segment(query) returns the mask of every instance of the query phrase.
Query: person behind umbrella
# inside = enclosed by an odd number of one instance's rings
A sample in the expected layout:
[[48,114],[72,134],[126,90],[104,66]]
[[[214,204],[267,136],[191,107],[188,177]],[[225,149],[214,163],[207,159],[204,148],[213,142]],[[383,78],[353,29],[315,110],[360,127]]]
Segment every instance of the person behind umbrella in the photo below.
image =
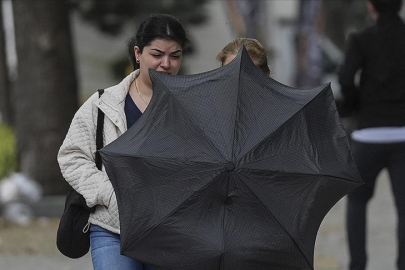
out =
[[65,139],[58,153],[58,160],[63,176],[73,188],[83,195],[89,207],[97,206],[95,212],[90,215],[90,240],[92,261],[95,270],[111,269],[130,270],[152,269],[134,259],[120,255],[120,228],[116,198],[112,185],[105,171],[99,171],[95,163],[97,112],[99,108],[105,113],[105,117],[103,133],[104,137],[104,145],[111,143],[133,125],[146,109],[152,97],[152,84],[147,70],[151,69],[173,75],[178,74],[182,60],[183,51],[187,49],[189,42],[183,27],[177,19],[170,15],[161,14],[150,17],[141,23],[135,37],[129,42],[128,47],[130,57],[134,67],[139,64],[139,68],[132,72],[117,85],[105,89],[105,93],[99,98],[97,93],[91,96],[80,108],[75,115]]
[[[376,25],[358,33],[353,34],[349,37],[346,47],[345,58],[339,72],[339,80],[344,99],[343,113],[347,116],[354,112],[358,120],[358,129],[351,134],[353,156],[365,184],[352,192],[348,195],[347,214],[347,225],[350,256],[350,269],[364,270],[367,262],[366,241],[366,214],[367,204],[373,195],[377,176],[383,168],[387,168],[389,173],[398,217],[397,233],[398,241],[397,269],[405,270],[405,105],[405,25],[398,15],[402,5],[402,0],[369,0],[367,3],[370,14],[376,21]],[[355,74],[361,71],[359,87],[354,84]]]
[[236,56],[241,47],[244,45],[248,52],[254,64],[258,67],[268,76],[270,75],[270,70],[268,66],[267,53],[265,48],[258,40],[251,38],[237,38],[231,42],[226,45],[217,56],[216,59],[221,62],[222,67],[227,64],[233,60]]

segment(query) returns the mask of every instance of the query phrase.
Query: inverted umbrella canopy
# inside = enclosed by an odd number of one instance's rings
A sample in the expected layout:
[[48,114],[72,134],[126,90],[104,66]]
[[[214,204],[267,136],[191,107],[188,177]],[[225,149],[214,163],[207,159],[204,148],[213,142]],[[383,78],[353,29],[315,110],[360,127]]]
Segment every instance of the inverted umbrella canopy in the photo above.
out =
[[150,70],[154,93],[150,104],[140,119],[124,134],[101,151],[104,165],[116,192],[121,226],[121,253],[137,259],[158,269],[210,270],[283,269],[313,269],[314,244],[320,224],[331,207],[350,191],[362,183],[352,159],[346,134],[340,122],[329,84],[306,90],[288,87],[264,75],[252,62],[244,47],[231,63],[215,70],[195,75],[171,76]]

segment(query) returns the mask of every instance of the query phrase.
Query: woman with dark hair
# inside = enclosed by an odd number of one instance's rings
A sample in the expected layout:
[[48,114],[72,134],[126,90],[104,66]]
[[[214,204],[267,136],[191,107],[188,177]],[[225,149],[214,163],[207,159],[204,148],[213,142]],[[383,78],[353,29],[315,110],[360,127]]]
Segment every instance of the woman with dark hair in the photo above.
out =
[[189,44],[185,31],[179,21],[171,15],[154,15],[141,23],[136,35],[129,44],[129,53],[133,64],[138,64],[139,68],[135,70],[125,78],[117,85],[107,88],[100,98],[97,92],[89,98],[80,108],[75,115],[65,139],[58,153],[58,161],[63,175],[67,182],[79,193],[83,195],[89,207],[95,207],[95,212],[91,214],[89,219],[91,252],[93,265],[95,270],[125,269],[138,270],[153,269],[136,260],[120,254],[120,228],[116,198],[112,185],[104,169],[98,170],[95,163],[97,115],[99,108],[105,115],[103,134],[103,144],[107,145],[116,139],[135,123],[148,106],[152,96],[152,84],[148,72],[149,68],[172,75],[177,75],[181,65],[183,52]]

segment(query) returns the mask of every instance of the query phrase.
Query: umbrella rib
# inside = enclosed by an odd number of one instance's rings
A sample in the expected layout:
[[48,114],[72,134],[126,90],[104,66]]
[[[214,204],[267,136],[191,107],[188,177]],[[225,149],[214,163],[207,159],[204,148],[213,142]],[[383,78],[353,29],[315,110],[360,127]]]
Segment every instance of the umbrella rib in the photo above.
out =
[[[132,247],[148,235],[155,229],[164,222],[174,213],[179,209],[183,207],[187,202],[188,201],[184,201],[184,202],[180,204],[174,209],[164,217],[162,219],[159,223],[156,224],[145,232],[142,236],[140,236],[138,240],[132,243],[131,244],[128,248]],[[215,178],[200,189],[192,194],[189,198],[191,198],[195,196],[196,194],[201,192],[208,188],[210,185],[214,185],[215,184],[215,180],[222,174],[220,172]]]
[[[269,138],[270,136],[276,132],[283,126],[287,123],[287,122],[292,121],[293,117],[300,113],[303,109],[309,105],[312,101],[322,93],[324,92],[328,85],[326,85],[322,91],[321,91],[316,95],[301,108],[295,113],[291,115],[289,119],[281,125],[264,139],[265,140]],[[255,145],[250,149],[255,149],[263,140],[261,140]],[[250,152],[250,151],[248,152],[240,158],[238,159],[240,160],[246,157]],[[246,139],[245,142],[247,141]]]
[[[297,175],[298,176],[322,176],[334,178],[334,179],[343,181],[347,181],[355,183],[359,183],[358,181],[350,179],[337,176],[333,175],[325,174],[305,173],[296,172],[280,171],[274,171],[255,169],[251,168],[247,168],[239,167],[240,170],[247,170],[259,172],[273,172],[277,173],[281,172],[282,173],[290,174],[292,173]],[[244,163],[247,164],[249,163]]]
[[186,112],[188,111],[184,109],[172,93],[167,89],[166,84],[165,84],[157,77],[155,77],[156,80],[160,80],[159,81],[164,87],[165,91],[172,99],[177,105],[177,107],[182,109],[183,115],[184,113],[183,117],[187,119],[191,126],[198,130],[200,132],[199,133],[205,141],[207,143],[212,147],[212,149],[216,150],[217,154],[221,156],[224,160],[226,158],[224,157],[216,146],[210,142],[210,141],[206,136],[204,132],[196,125],[190,120],[192,119],[189,113]]
[[[278,95],[288,100],[294,101],[294,99],[283,93],[276,91],[272,89],[269,90],[271,91],[277,95]],[[247,140],[248,141],[247,137],[248,138],[252,132],[249,132],[249,133],[248,137],[247,135],[245,141],[241,146],[240,148],[242,149],[246,144]],[[284,85],[284,86],[292,89],[294,89],[288,86]],[[263,110],[262,108],[261,112]]]
[[[128,157],[139,158],[154,159],[161,160],[178,161],[176,160],[184,161],[185,159],[178,158],[158,157],[153,156],[139,155],[135,156],[130,154],[124,153],[120,153],[119,156]],[[115,157],[118,155],[111,152],[103,151],[104,155],[114,157]],[[219,164],[217,162],[213,163],[210,162],[198,161],[198,163],[203,163],[217,165]]]
[[249,187],[250,186],[246,185],[244,181],[240,178],[239,179],[243,184],[253,195],[262,206],[268,214],[272,216],[274,219],[286,233],[291,239],[295,244],[300,251],[303,256],[307,262],[309,266],[313,269],[313,267],[311,263],[303,251],[300,246],[295,240],[292,236],[284,227],[276,217],[269,211],[268,210],[263,203]]
[[[231,152],[232,153],[232,157],[235,161],[235,152],[234,152],[236,140],[235,139],[237,132],[237,123],[236,125],[237,120],[240,116],[241,115],[237,112],[239,111],[238,109],[240,105],[240,100],[239,98],[241,79],[242,76],[238,76],[238,88],[237,86],[238,92],[236,96],[237,98],[237,103],[235,112],[236,116],[235,114],[234,128],[233,137],[232,141],[233,141]],[[241,60],[239,67],[239,73],[240,75],[242,62]]]

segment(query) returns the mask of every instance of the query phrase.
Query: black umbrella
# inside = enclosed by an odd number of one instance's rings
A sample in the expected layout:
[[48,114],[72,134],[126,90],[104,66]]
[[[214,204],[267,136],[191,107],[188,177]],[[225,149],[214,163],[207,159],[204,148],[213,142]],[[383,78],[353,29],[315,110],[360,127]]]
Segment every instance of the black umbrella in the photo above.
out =
[[361,181],[351,156],[346,134],[341,125],[329,84],[307,90],[300,90],[288,87],[264,75],[252,62],[246,50],[242,49],[234,61],[223,67],[201,74],[182,76],[171,76],[150,70],[154,93],[150,105],[135,125],[119,138],[101,151],[102,158],[116,193],[121,225],[121,253],[137,259],[158,269],[222,270],[277,269],[313,269],[313,254],[316,235],[322,220],[333,205],[349,191],[360,185]]

